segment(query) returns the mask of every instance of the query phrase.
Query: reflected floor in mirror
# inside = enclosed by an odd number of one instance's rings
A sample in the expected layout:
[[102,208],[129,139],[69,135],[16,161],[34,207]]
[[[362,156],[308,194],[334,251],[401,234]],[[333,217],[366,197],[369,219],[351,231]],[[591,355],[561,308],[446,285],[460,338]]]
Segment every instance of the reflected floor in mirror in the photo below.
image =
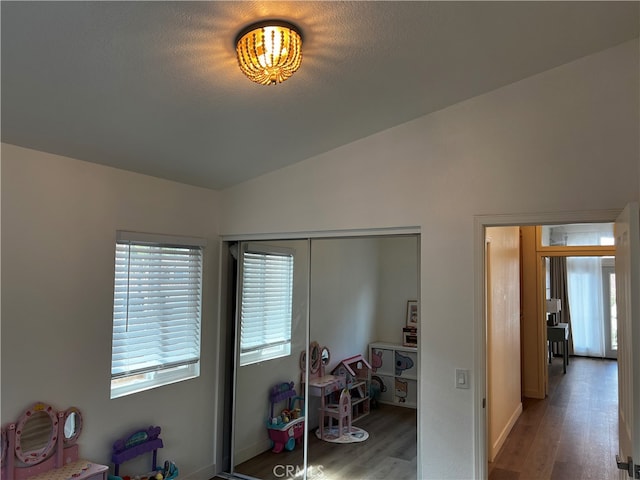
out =
[[[417,417],[415,409],[381,404],[365,417],[358,420],[356,425],[369,433],[369,439],[360,443],[338,444],[321,441],[310,431],[308,452],[310,469],[307,476],[308,480],[367,480],[378,479],[415,480],[417,476]],[[295,476],[302,468],[303,448],[297,445],[293,451],[284,451],[278,454],[267,451],[237,466],[236,472],[263,480],[290,478],[302,478],[302,474]],[[286,467],[293,475],[287,475]]]

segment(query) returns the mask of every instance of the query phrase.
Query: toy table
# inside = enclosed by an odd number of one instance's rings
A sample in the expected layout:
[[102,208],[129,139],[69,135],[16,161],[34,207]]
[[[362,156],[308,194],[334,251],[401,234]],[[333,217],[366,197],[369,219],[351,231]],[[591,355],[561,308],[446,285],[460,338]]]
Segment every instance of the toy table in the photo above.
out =
[[28,480],[67,480],[71,479],[76,480],[107,480],[108,468],[107,466],[94,463],[83,460],[78,460],[78,461],[70,463],[60,468],[54,469],[38,475],[29,478]]

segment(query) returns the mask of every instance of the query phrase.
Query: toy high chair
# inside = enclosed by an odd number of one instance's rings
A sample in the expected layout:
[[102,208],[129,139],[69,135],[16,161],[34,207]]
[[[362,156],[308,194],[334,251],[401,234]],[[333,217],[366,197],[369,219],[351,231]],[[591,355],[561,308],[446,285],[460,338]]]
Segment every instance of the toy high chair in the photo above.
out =
[[343,389],[341,393],[337,404],[330,404],[324,407],[323,412],[323,416],[328,417],[328,429],[325,435],[333,437],[333,420],[336,419],[338,428],[334,438],[340,437],[345,434],[351,434],[352,418],[351,397],[348,389]]

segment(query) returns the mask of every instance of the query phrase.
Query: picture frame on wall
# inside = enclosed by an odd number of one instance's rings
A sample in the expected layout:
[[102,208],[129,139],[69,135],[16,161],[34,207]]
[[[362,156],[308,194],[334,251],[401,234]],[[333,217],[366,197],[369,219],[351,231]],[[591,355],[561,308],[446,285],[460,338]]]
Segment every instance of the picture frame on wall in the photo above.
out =
[[407,303],[406,326],[412,328],[417,328],[419,323],[418,312],[418,302],[415,300],[409,300]]

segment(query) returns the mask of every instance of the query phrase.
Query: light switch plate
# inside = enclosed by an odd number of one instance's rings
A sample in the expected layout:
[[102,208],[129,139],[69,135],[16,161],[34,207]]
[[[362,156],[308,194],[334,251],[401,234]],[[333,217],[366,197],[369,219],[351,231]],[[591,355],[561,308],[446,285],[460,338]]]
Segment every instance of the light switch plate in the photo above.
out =
[[465,369],[455,369],[455,376],[456,388],[463,389],[470,389],[469,380],[469,370]]

